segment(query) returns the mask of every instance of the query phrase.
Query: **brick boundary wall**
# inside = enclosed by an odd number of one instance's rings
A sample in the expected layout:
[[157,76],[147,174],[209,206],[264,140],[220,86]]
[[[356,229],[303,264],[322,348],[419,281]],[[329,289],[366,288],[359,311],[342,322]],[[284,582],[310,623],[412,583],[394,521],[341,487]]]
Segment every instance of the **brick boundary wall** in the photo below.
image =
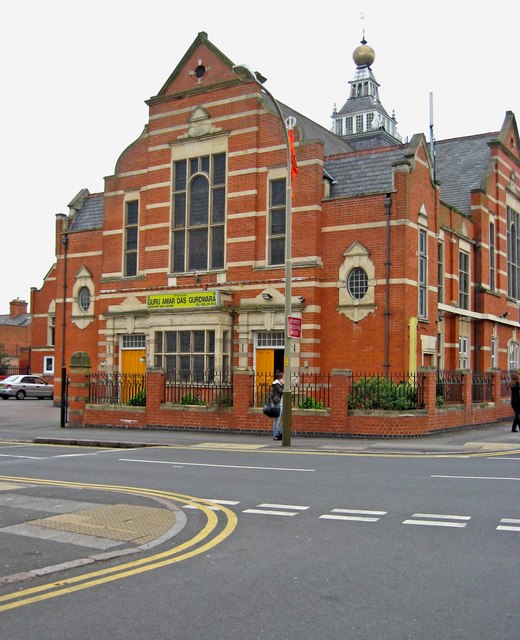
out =
[[[419,437],[473,425],[481,425],[506,420],[512,416],[509,398],[501,398],[501,372],[493,369],[493,403],[472,403],[471,372],[463,372],[463,403],[436,407],[436,369],[425,367],[418,370],[424,377],[424,409],[404,411],[348,411],[347,399],[353,380],[351,370],[334,370],[331,374],[330,407],[323,410],[306,410],[292,408],[292,434],[298,436],[312,436],[382,438]],[[140,429],[160,429],[205,432],[270,434],[273,421],[263,415],[261,408],[251,406],[253,370],[235,370],[233,374],[233,406],[179,406],[164,402],[165,371],[150,368],[147,373],[146,407],[88,404],[88,379],[91,363],[77,357],[70,367],[70,391],[69,428],[94,427]]]

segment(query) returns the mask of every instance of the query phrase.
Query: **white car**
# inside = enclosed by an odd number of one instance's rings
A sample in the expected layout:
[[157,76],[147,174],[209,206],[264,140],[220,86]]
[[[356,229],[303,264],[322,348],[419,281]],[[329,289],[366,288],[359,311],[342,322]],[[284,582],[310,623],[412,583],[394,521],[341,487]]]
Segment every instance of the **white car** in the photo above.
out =
[[22,401],[26,397],[42,399],[48,398],[52,399],[53,395],[54,387],[41,378],[33,375],[14,375],[6,378],[0,382],[0,398],[7,400],[12,397]]

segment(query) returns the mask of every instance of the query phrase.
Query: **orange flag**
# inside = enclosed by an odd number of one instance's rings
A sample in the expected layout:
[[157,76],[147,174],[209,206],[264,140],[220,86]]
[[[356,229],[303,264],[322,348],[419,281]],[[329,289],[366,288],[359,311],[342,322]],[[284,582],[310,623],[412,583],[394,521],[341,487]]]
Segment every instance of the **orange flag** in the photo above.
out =
[[295,151],[294,144],[294,138],[293,129],[288,129],[288,136],[290,149],[291,163],[291,180],[293,181],[294,177],[298,174],[298,169],[296,161]]

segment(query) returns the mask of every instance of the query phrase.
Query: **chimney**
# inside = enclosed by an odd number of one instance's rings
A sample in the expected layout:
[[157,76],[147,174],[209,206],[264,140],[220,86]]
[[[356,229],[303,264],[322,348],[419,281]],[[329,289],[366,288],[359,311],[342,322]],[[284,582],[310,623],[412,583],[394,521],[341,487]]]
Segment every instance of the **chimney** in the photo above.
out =
[[23,300],[17,299],[10,301],[10,319],[13,319],[22,314],[27,314],[27,302]]

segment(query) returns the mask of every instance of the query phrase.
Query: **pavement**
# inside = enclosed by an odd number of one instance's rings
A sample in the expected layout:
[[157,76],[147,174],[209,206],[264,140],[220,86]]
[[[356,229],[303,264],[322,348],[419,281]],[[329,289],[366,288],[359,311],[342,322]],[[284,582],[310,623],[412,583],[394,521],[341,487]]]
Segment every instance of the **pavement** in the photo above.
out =
[[[178,535],[183,529],[188,517],[172,495],[171,499],[138,490],[128,494],[100,490],[97,486],[52,482],[44,479],[22,480],[7,476],[0,476],[0,546],[6,551],[0,560],[0,587],[14,585],[23,589],[27,581],[90,564],[146,552]],[[130,448],[154,446],[184,447],[208,450],[267,451],[281,449],[291,453],[308,452],[354,455],[458,456],[520,454],[520,433],[511,432],[510,421],[462,428],[424,437],[400,438],[308,437],[292,436],[289,447],[273,440],[271,435],[204,431],[170,430],[154,430],[60,427],[60,409],[48,401],[27,400],[21,401],[0,402],[0,459],[8,460],[13,451],[30,443],[111,448]]]
[[21,402],[11,400],[0,403],[0,441],[31,442],[42,444],[65,444],[69,445],[131,448],[145,446],[202,446],[226,448],[285,449],[293,451],[308,451],[358,453],[363,454],[453,455],[520,450],[520,433],[511,433],[511,419],[497,423],[463,427],[457,429],[420,437],[363,438],[357,437],[321,437],[291,436],[290,446],[286,447],[279,441],[273,441],[270,433],[262,434],[235,433],[231,432],[125,428],[80,428],[60,427],[60,408],[52,405],[51,401],[26,400]]

